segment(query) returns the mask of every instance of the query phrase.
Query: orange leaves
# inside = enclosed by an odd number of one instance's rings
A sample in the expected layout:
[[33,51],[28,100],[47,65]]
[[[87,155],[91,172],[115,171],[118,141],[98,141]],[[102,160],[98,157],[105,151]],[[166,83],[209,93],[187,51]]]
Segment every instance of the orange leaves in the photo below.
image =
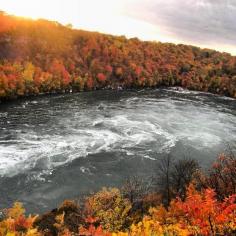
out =
[[190,228],[193,232],[197,226],[198,233],[205,235],[220,233],[225,230],[225,225],[232,223],[235,219],[236,210],[234,200],[235,202],[235,198],[233,195],[230,200],[226,200],[222,203],[217,201],[215,193],[212,189],[206,189],[202,192],[198,192],[194,189],[193,185],[190,185],[187,192],[187,196],[185,201],[182,201],[179,199],[172,201],[169,213],[173,217],[177,217],[181,223],[186,227],[184,228]]
[[79,229],[79,235],[88,236],[112,236],[112,234],[110,233],[106,233],[108,232],[103,231],[102,226],[100,225],[97,227],[96,227],[93,225],[99,221],[99,218],[95,217],[88,216],[85,220],[85,222],[89,224],[89,226],[85,228],[86,227],[81,226]]
[[39,235],[38,231],[33,226],[33,224],[37,216],[33,217],[32,216],[26,217],[25,217],[24,213],[25,211],[21,203],[17,202],[16,202],[13,207],[7,210],[6,213],[6,219],[2,220],[0,223],[0,235],[11,235],[18,236],[23,235],[34,236]]
[[98,220],[98,218],[94,217],[88,216],[85,220],[86,223],[93,224],[97,222]]
[[[223,202],[221,202],[216,199],[215,192],[211,189],[206,189],[199,193],[195,188],[193,184],[188,187],[186,199],[183,201],[179,199],[173,200],[168,210],[161,206],[150,209],[150,215],[143,218],[144,219],[140,222],[131,226],[127,235],[135,236],[163,235],[193,235],[197,234],[204,235],[230,233],[236,227],[235,220],[236,209],[235,200],[235,196],[232,196]],[[112,231],[115,229],[110,225],[106,225],[104,220],[101,220],[103,215],[109,217],[106,213],[110,209],[103,206],[102,214],[97,214],[97,219],[89,217],[88,220],[92,225],[96,222],[100,222],[102,226],[106,226],[108,231]],[[97,198],[96,203],[93,201],[92,209],[96,208],[94,204],[104,204],[102,199],[98,200]],[[104,201],[109,202],[108,197],[108,192],[104,192]],[[95,232],[96,228],[94,226],[89,228],[91,232]],[[112,235],[121,235],[122,231]],[[112,217],[113,223],[114,223],[116,219]]]
[[[188,188],[186,199],[183,201],[179,199],[173,200],[168,210],[161,206],[149,209],[150,215],[144,218],[143,221],[131,227],[130,232],[131,236],[133,231],[135,235],[147,235],[152,234],[149,232],[155,233],[158,235],[213,235],[217,234],[222,235],[226,234],[230,235],[236,227],[236,207],[235,194],[221,202],[216,199],[215,192],[210,189],[206,189],[202,192],[197,192],[192,183]],[[143,227],[146,223],[149,227]],[[145,233],[148,228],[149,234]]]
[[24,216],[20,216],[15,220],[14,224],[14,228],[16,231],[20,231],[24,230],[22,231],[29,229],[33,227],[33,224],[35,220],[35,217],[31,217],[31,216],[27,218]]
[[101,83],[105,82],[106,80],[106,76],[102,73],[98,73],[97,76],[98,81]]
[[117,231],[123,229],[125,225],[129,222],[129,212],[131,208],[131,204],[130,204],[129,200],[124,198],[119,190],[115,188],[108,189],[104,188],[93,196],[86,199],[85,206],[85,211],[87,216],[92,217],[93,220],[95,220],[102,225],[104,229],[112,231]]
[[138,85],[141,86],[145,86],[146,80],[144,77],[142,77],[138,79]]
[[119,68],[116,68],[115,74],[117,74],[115,75],[119,77],[122,76],[123,72],[123,69],[121,67],[117,67]]
[[108,233],[104,231],[103,230],[101,226],[99,226],[96,228],[95,226],[91,224],[88,229],[87,229],[83,227],[81,227],[79,231],[79,235],[84,236],[112,236],[112,233]]
[[141,75],[142,69],[141,67],[137,66],[135,70],[136,75],[139,77]]
[[[9,64],[10,70],[5,69],[7,80],[7,85],[0,89],[0,98],[9,98],[31,94],[66,91],[73,89],[76,91],[85,89],[90,90],[97,88],[102,88],[106,85],[110,87],[117,87],[122,86],[126,87],[163,86],[181,86],[195,90],[207,91],[234,97],[236,96],[235,70],[236,58],[229,55],[210,50],[197,48],[191,46],[149,42],[143,42],[135,38],[129,39],[91,32],[73,30],[58,23],[44,20],[33,21],[26,19],[14,17],[1,12],[0,15],[0,41],[2,42],[1,53],[1,60],[12,60]],[[11,72],[16,62],[24,65],[26,61],[41,69],[42,73],[50,73],[49,77],[44,78],[38,74],[32,84],[32,68],[23,75],[22,71],[17,75]],[[87,86],[78,86],[70,80],[78,77],[87,78],[92,77],[93,82],[89,81]],[[103,72],[106,77],[99,75],[99,72]],[[10,74],[16,75],[15,80]],[[27,85],[24,87],[25,81]],[[28,79],[21,79],[25,77]]]
[[106,71],[110,73],[114,70],[113,69],[110,65],[107,65],[105,68]]
[[23,207],[22,203],[18,202],[15,202],[12,208],[8,209],[7,212],[7,216],[10,218],[16,219],[21,216],[24,215],[25,211]]
[[61,81],[63,87],[68,86],[68,85],[71,81],[70,75],[63,64],[63,62],[55,59],[52,63],[49,70],[55,78],[56,79],[60,81]]
[[86,89],[88,90],[92,90],[94,87],[94,82],[92,78],[90,77],[89,77],[86,82]]
[[0,12],[0,33],[10,30],[14,25],[15,27],[15,24],[13,23],[15,23],[13,19],[7,16],[8,15],[3,12]]
[[235,176],[236,170],[236,158],[232,156],[227,156],[223,154],[221,154],[218,159],[214,162],[212,167],[210,171],[209,172],[208,176],[205,177],[204,184],[216,190],[217,197],[221,199],[222,200],[226,197],[235,193],[236,191],[236,174]]
[[236,226],[236,194],[234,194],[227,198],[225,198],[223,203],[221,203],[220,213],[221,214],[217,215],[217,222],[220,224],[224,224],[231,219],[232,219],[231,223],[234,223],[235,228]]
[[[187,190],[187,195],[185,200],[176,199],[172,201],[170,207],[167,209],[162,206],[157,206],[150,209],[148,214],[142,218],[139,222],[132,221],[128,222],[130,207],[127,207],[129,203],[123,198],[118,189],[104,189],[86,200],[85,208],[83,213],[78,211],[78,206],[74,202],[68,201],[64,202],[62,206],[58,208],[58,213],[53,223],[57,230],[57,235],[64,236],[80,235],[81,236],[145,236],[156,235],[160,236],[171,235],[180,235],[184,236],[197,235],[233,235],[236,229],[236,194],[224,199],[222,202],[216,199],[215,192],[211,189],[206,189],[200,192],[196,190],[192,183]],[[13,207],[6,211],[7,215],[0,223],[0,235],[29,236],[38,236],[46,234],[46,231],[38,232],[33,225],[36,217],[25,217],[23,208],[21,203],[15,203]],[[80,217],[84,217],[82,221],[78,221],[72,228],[70,223],[77,222],[72,219],[72,208],[77,218],[80,213]],[[47,222],[46,227],[50,227]]]

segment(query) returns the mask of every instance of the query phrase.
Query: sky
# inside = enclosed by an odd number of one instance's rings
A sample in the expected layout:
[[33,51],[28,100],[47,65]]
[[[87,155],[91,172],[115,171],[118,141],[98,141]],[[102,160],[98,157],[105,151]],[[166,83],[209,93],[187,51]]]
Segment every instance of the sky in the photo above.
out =
[[231,53],[236,56],[236,0],[0,0],[0,9],[14,15],[28,17],[35,19],[40,18],[55,20],[63,24],[71,23],[74,28],[82,29],[117,35],[124,35],[128,37],[137,37],[143,40],[151,40],[167,42],[190,44],[206,48],[210,48]]

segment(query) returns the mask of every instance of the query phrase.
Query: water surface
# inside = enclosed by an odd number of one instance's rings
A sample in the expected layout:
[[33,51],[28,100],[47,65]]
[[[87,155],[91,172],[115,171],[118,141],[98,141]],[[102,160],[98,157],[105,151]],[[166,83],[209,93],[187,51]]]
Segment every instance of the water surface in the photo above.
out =
[[75,198],[85,193],[98,189],[102,186],[119,186],[125,178],[131,175],[149,176],[155,174],[157,158],[170,154],[177,158],[191,157],[197,159],[202,166],[207,168],[219,153],[225,150],[226,146],[235,144],[236,136],[236,100],[199,92],[181,91],[173,89],[158,89],[154,90],[130,91],[100,91],[85,93],[41,97],[25,100],[19,100],[0,106],[0,207],[8,207],[16,200],[22,201],[29,212],[39,212],[53,208],[65,198]]

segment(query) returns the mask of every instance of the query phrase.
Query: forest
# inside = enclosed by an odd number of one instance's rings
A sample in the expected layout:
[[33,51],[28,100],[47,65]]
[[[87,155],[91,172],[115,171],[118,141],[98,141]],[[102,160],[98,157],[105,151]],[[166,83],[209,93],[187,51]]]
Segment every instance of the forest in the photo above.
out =
[[[0,102],[17,98],[45,94],[72,93],[102,89],[111,89],[118,90],[177,86],[191,90],[207,92],[236,98],[236,57],[229,54],[188,45],[145,41],[134,38],[128,39],[124,36],[116,36],[75,29],[69,24],[63,25],[57,22],[42,19],[34,20],[10,15],[4,12],[0,12]],[[22,203],[16,201],[11,208],[0,210],[0,236],[75,236],[185,236],[236,235],[236,156],[232,151],[219,156],[213,163],[209,170],[203,169],[195,159],[179,159],[169,155],[157,160],[159,166],[154,176],[142,178],[135,176],[126,179],[122,186],[105,188],[77,199],[66,200],[58,207],[40,215],[28,215]]]
[[174,160],[171,156],[159,160],[160,169],[155,176],[149,179],[141,179],[135,176],[126,180],[122,187],[118,188],[103,188],[101,191],[73,201],[66,200],[58,207],[49,212],[39,216],[35,215],[26,216],[22,203],[16,202],[13,207],[2,211],[0,223],[0,235],[15,236],[25,235],[30,236],[56,235],[67,236],[77,235],[84,236],[176,236],[183,235],[187,236],[194,235],[215,235],[236,235],[236,157],[232,154],[226,155],[222,154],[215,161],[211,169],[208,172],[202,171],[197,162],[190,159]]
[[115,36],[73,29],[70,24],[65,26],[60,23],[41,19],[33,20],[12,16],[0,11],[0,100],[10,99],[25,96],[50,93],[59,93],[85,91],[100,89],[124,89],[165,86],[180,86],[188,89],[214,93],[236,98],[236,58],[227,53],[222,53],[208,49],[203,49],[193,46],[156,42],[141,41],[137,38],[128,39],[123,36]]

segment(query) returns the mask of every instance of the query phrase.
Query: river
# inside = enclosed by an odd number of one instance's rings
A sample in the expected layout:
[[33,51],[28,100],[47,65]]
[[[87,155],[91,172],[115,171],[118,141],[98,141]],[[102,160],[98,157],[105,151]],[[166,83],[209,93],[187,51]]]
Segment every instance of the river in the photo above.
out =
[[155,175],[157,158],[171,154],[175,159],[190,157],[198,160],[201,166],[207,169],[218,154],[224,151],[228,145],[234,148],[236,137],[236,100],[206,93],[183,90],[174,88],[166,89],[119,91],[99,91],[49,96],[44,96],[27,99],[21,99],[0,105],[0,208],[9,207],[15,200],[22,201],[28,212],[40,213],[55,207],[65,199],[74,199],[89,192],[98,190],[103,186],[119,186],[127,177],[135,175],[142,176]]

